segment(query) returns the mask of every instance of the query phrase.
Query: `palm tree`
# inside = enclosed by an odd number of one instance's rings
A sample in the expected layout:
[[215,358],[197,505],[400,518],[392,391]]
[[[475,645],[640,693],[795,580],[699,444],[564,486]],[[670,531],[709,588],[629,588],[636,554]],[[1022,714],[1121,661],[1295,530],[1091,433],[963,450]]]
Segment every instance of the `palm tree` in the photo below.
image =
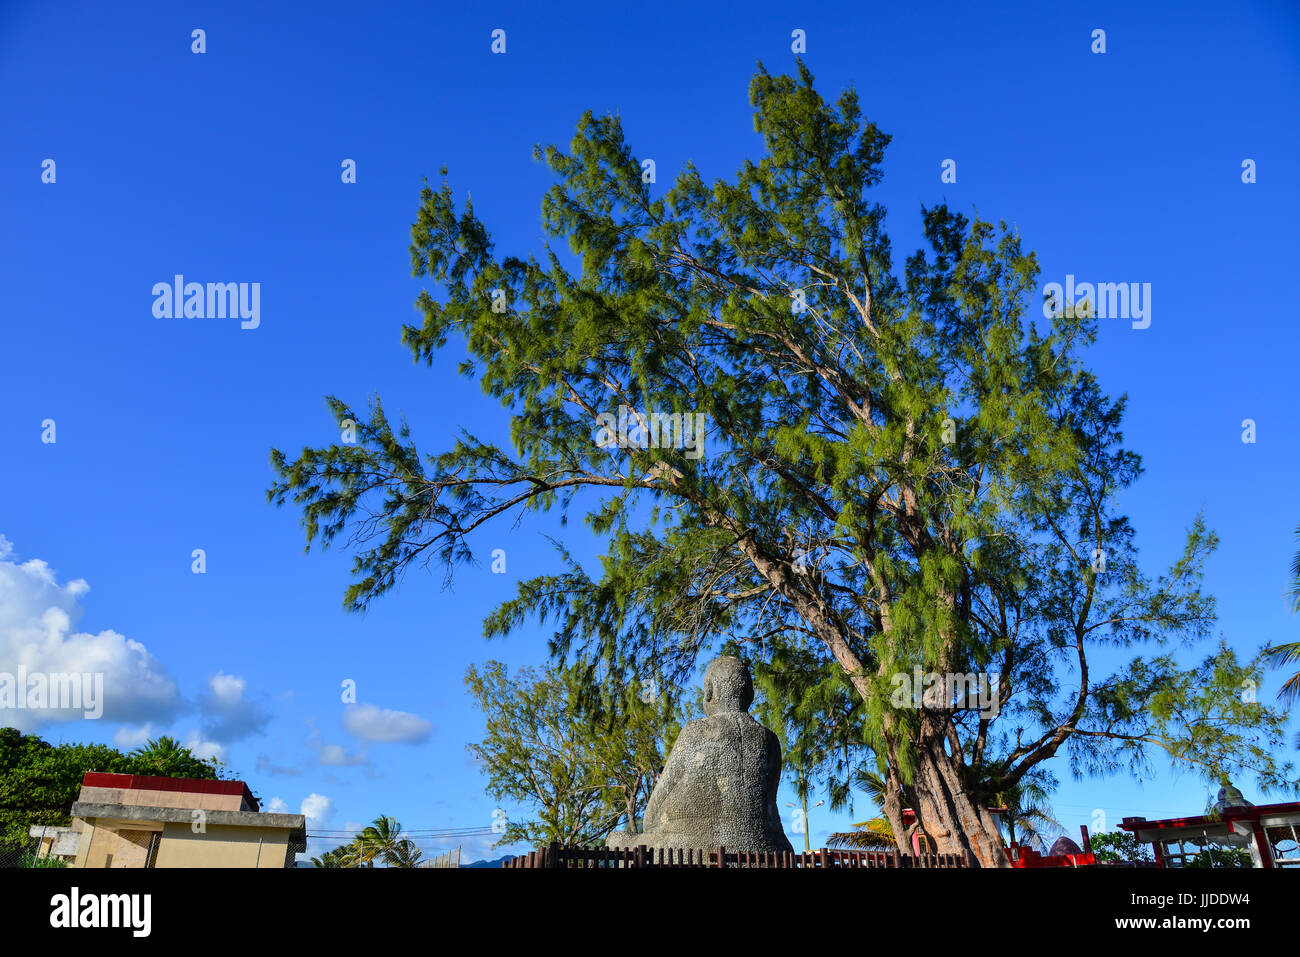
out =
[[190,776],[201,772],[202,762],[195,758],[189,749],[181,744],[177,739],[165,735],[150,740],[144,745],[131,752],[130,756],[136,761],[137,773],[152,774],[163,776]]
[[993,798],[995,804],[1000,805],[1005,809],[1001,815],[1001,822],[1007,826],[1008,845],[1018,843],[1017,826],[1024,845],[1044,851],[1048,848],[1047,833],[1063,830],[1062,826],[1053,816],[1052,810],[1047,801],[1048,793],[1044,780],[1031,772],[1014,784],[997,793]]
[[[1264,649],[1265,656],[1269,658],[1273,667],[1281,667],[1285,665],[1300,662],[1300,641],[1271,646]],[[1300,696],[1300,670],[1288,678],[1279,691],[1278,697],[1288,706],[1293,704]]]
[[[1288,593],[1292,600],[1293,612],[1300,612],[1300,549],[1293,557],[1290,569],[1291,578],[1290,589]],[[1296,527],[1295,537],[1300,541],[1300,526]]]
[[854,824],[855,831],[834,833],[828,838],[827,846],[860,849],[894,849],[896,845],[892,827],[885,817],[876,817],[864,822]]
[[340,848],[342,866],[350,868],[374,868],[373,859],[367,857],[359,836],[350,843]]
[[[390,866],[414,866],[414,864],[403,865],[394,862],[400,860],[410,860],[414,845],[401,837],[402,826],[393,817],[381,816],[359,834],[356,840],[358,864],[373,865],[373,861],[380,860]],[[418,860],[418,850],[414,859]]]
[[[1264,650],[1264,654],[1275,668],[1300,662],[1300,642],[1290,642],[1268,647]],[[1291,599],[1293,613],[1300,612],[1300,550],[1293,556],[1290,568],[1291,581],[1287,596]],[[1294,704],[1300,696],[1300,671],[1296,671],[1283,685],[1278,696],[1288,706]],[[1300,541],[1300,525],[1296,530],[1296,537]],[[1300,748],[1300,737],[1296,745]]]
[[414,868],[419,866],[422,860],[422,853],[410,839],[402,839],[396,843],[387,857],[387,861],[390,867],[399,868]]
[[311,858],[312,865],[317,868],[343,868],[348,867],[351,854],[350,845],[345,845],[323,853],[318,857]]
[[[833,833],[828,840],[828,846],[867,849],[892,849],[898,846],[892,825],[886,817],[877,817],[854,825],[855,831]],[[852,784],[879,808],[883,808],[887,787],[886,783],[880,775],[864,767],[858,767],[852,775]],[[920,826],[920,822],[914,819],[904,836],[904,844],[909,848],[913,847],[913,840],[920,830],[920,835],[916,845],[925,853],[933,849],[933,842]]]
[[189,754],[188,749],[183,747],[178,740],[169,736],[164,735],[157,738],[148,740],[146,744],[134,750],[131,754],[133,758],[154,760],[164,763],[174,760],[184,754]]

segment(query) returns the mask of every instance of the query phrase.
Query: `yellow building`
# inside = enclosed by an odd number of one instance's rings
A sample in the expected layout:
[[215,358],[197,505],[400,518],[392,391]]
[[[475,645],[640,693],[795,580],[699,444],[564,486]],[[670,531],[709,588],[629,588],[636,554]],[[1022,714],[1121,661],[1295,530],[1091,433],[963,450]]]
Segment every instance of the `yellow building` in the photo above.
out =
[[72,830],[80,834],[73,867],[110,868],[240,867],[280,868],[295,867],[295,853],[305,849],[305,816],[260,812],[257,801],[243,782],[166,778],[92,772],[85,775],[78,799],[72,808]]

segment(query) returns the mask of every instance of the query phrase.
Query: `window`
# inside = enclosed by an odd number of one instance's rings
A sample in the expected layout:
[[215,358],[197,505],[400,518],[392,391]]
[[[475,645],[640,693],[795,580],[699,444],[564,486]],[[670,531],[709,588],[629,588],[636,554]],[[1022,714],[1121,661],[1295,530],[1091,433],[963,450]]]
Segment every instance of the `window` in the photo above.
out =
[[1275,866],[1279,867],[1300,868],[1300,836],[1297,832],[1297,827],[1293,823],[1267,827],[1265,831],[1269,846]]
[[1249,850],[1238,843],[1213,837],[1206,832],[1199,836],[1188,836],[1163,842],[1163,854],[1165,866],[1171,868],[1248,868],[1254,866]]

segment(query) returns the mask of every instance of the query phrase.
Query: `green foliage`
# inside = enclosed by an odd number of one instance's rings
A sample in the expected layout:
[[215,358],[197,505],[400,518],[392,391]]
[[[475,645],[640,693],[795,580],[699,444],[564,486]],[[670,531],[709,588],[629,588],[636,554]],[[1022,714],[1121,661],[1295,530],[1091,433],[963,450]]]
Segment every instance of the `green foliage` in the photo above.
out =
[[347,844],[333,849],[311,859],[312,865],[316,868],[343,868],[351,866],[356,857],[356,847],[352,844]]
[[1235,652],[1221,641],[1215,652],[1190,668],[1181,668],[1173,654],[1134,659],[1127,667],[1098,685],[1089,702],[1088,718],[1106,731],[1104,736],[1087,730],[1074,737],[1071,755],[1076,767],[1089,773],[1106,773],[1125,766],[1138,780],[1150,773],[1149,753],[1153,748],[1165,752],[1176,764],[1196,768],[1206,780],[1225,786],[1235,770],[1253,771],[1263,790],[1291,788],[1289,764],[1279,766],[1270,751],[1283,737],[1286,719],[1284,712],[1264,706],[1246,692],[1261,683],[1265,659],[1263,652],[1247,663],[1239,663]]
[[[1292,786],[1290,766],[1275,763],[1279,713],[1226,694],[1234,681],[1258,676],[1259,663],[1240,664],[1226,647],[1189,669],[1174,652],[1213,633],[1214,600],[1200,588],[1204,562],[1218,542],[1199,516],[1191,521],[1184,550],[1164,575],[1146,573],[1118,498],[1141,474],[1139,455],[1123,447],[1124,398],[1109,398],[1082,360],[1099,329],[1095,311],[1069,302],[1045,315],[1037,299],[1038,264],[1014,229],[936,206],[921,209],[925,245],[896,267],[882,206],[872,198],[890,138],[865,117],[854,90],[828,103],[801,62],[796,76],[773,76],[761,67],[749,87],[762,154],[728,179],[709,181],[690,163],[665,192],[646,184],[619,117],[585,114],[567,151],[554,145],[535,152],[557,179],[541,202],[544,231],[570,249],[501,257],[469,201],[459,208],[449,185],[426,186],[411,234],[412,271],[439,287],[418,297],[423,322],[401,332],[416,362],[427,362],[454,337],[469,351],[462,367],[509,415],[511,446],[503,449],[465,433],[442,453],[422,456],[405,421],[393,424],[377,397],[368,414],[331,395],[333,419],[358,421],[357,443],[272,453],[271,502],[300,508],[308,545],[345,541],[355,558],[345,606],[358,610],[392,589],[412,564],[438,563],[447,576],[472,558],[476,529],[542,511],[579,509],[606,546],[598,568],[584,568],[560,547],[557,571],[528,580],[484,622],[488,637],[508,633],[533,616],[552,623],[557,658],[683,681],[705,650],[740,641],[755,659],[797,662],[778,679],[791,689],[839,694],[827,671],[852,685],[861,706],[840,729],[852,760],[929,800],[911,802],[956,831],[976,825],[966,809],[982,806],[1065,748],[1076,772],[1146,771],[1153,754],[1216,778],[1249,768],[1265,787]],[[904,710],[890,706],[890,679],[915,669],[943,674],[990,672],[1000,676],[1000,709],[988,716],[964,701]],[[600,416],[622,406],[643,417],[653,412],[703,412],[708,422],[705,449],[599,445]],[[585,805],[547,826],[586,841],[598,832]],[[809,774],[833,751],[803,733],[788,742]],[[1097,650],[1129,659],[1111,675],[1098,671]],[[555,770],[554,792],[592,786]],[[987,832],[981,859],[1004,863]]]
[[218,760],[197,758],[177,740],[168,736],[148,740],[144,746],[131,752],[129,756],[133,774],[167,777],[211,779],[220,777],[224,765]]
[[68,866],[67,862],[61,859],[52,857],[37,857],[35,852],[29,851],[23,854],[19,859],[18,868],[63,868]]
[[[857,770],[871,752],[862,724],[863,703],[843,671],[805,647],[775,647],[768,658],[759,657],[752,665],[756,696],[752,710],[756,718],[776,734],[782,750],[784,776],[788,779],[801,802],[805,802],[816,786],[825,787],[833,811],[851,804],[853,786],[864,787]],[[723,647],[724,652],[738,653],[743,649]]]
[[992,795],[991,802],[993,806],[1005,809],[999,816],[999,823],[1006,828],[1006,840],[1008,844],[1017,843],[1045,853],[1051,844],[1049,837],[1063,830],[1049,803],[1049,795],[1056,785],[1056,779],[1044,768],[1040,766],[1032,769],[1013,784],[1004,786]]
[[1117,830],[1090,835],[1090,843],[1096,859],[1099,863],[1144,862],[1154,861],[1151,845],[1138,841],[1135,835],[1126,831]]
[[418,866],[423,854],[410,839],[402,838],[402,826],[392,817],[380,816],[360,833],[350,847],[349,857],[353,866],[372,866],[377,860],[389,867],[402,868],[412,868]]
[[1253,862],[1249,851],[1243,848],[1221,847],[1209,847],[1199,852],[1186,862],[1185,867],[1202,869],[1217,868],[1248,868],[1253,867]]
[[390,868],[418,868],[423,860],[423,854],[412,839],[402,837],[402,826],[395,818],[381,815],[365,828],[351,841],[311,859],[315,868],[374,868],[377,863]]
[[[1288,592],[1288,596],[1291,600],[1293,612],[1300,612],[1300,550],[1297,550],[1291,561],[1289,572],[1290,576]],[[1295,537],[1300,541],[1300,526],[1296,526]]]
[[639,826],[641,813],[681,726],[692,710],[653,685],[600,677],[584,665],[521,670],[512,678],[500,661],[467,671],[466,684],[487,720],[484,740],[468,747],[488,774],[488,791],[494,798],[522,803],[534,809],[536,819],[508,821],[497,845],[522,843],[537,847],[555,841],[568,845],[596,846],[623,820],[625,826]]
[[[1268,662],[1276,668],[1300,663],[1300,641],[1275,644],[1265,650]],[[1300,549],[1292,558],[1289,571],[1290,575],[1288,596],[1291,600],[1293,612],[1300,612]],[[1279,697],[1287,707],[1291,707],[1300,697],[1300,669],[1287,678],[1279,693]],[[1300,539],[1300,526],[1295,531],[1296,539]],[[1297,737],[1297,747],[1300,747],[1300,737]]]
[[[1283,667],[1300,663],[1300,641],[1272,645],[1264,650],[1265,660],[1273,667]],[[1279,692],[1279,697],[1288,708],[1300,698],[1300,669],[1286,678]]]
[[161,738],[128,755],[106,745],[52,744],[35,735],[26,735],[13,728],[0,728],[0,845],[21,846],[29,841],[28,830],[31,825],[67,826],[71,823],[70,810],[79,792],[84,775],[89,771],[209,779],[218,779],[218,763],[196,758],[172,739]]
[[827,847],[873,850],[894,850],[896,846],[892,827],[886,818],[876,817],[864,822],[854,824],[854,830],[849,832],[838,832],[831,834],[827,841]]

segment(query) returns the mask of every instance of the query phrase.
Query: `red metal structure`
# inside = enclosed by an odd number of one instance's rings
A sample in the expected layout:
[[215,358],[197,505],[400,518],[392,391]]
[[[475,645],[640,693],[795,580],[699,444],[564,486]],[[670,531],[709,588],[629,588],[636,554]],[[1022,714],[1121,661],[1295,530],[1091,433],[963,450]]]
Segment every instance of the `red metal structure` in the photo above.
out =
[[1224,807],[1216,814],[1184,817],[1150,821],[1141,817],[1124,818],[1119,827],[1134,834],[1139,841],[1152,844],[1157,865],[1161,867],[1183,867],[1187,859],[1212,846],[1246,849],[1250,854],[1254,867],[1266,869],[1300,867],[1300,801],[1257,806],[1248,804]]

